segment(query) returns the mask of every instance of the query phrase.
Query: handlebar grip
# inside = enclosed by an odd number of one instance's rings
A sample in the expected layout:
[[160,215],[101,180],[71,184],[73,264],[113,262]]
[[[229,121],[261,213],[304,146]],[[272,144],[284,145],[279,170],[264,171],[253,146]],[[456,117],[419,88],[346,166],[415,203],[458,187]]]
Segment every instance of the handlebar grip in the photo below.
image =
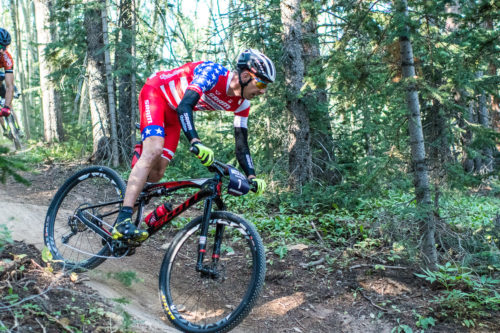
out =
[[249,180],[250,190],[255,193],[257,192],[258,188],[258,187],[257,183],[252,180]]
[[196,146],[192,145],[189,149],[190,152],[196,155],[200,154],[199,153],[199,149]]

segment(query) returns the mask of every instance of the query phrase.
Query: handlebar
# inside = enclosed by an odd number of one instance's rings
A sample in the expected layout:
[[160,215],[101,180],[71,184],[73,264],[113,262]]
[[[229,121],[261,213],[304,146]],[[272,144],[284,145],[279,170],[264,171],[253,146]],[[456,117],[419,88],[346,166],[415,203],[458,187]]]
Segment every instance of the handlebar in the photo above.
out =
[[[209,171],[213,172],[217,172],[219,175],[224,176],[228,176],[229,174],[229,170],[228,165],[224,163],[214,159],[214,161],[211,165],[207,167]],[[252,179],[247,179],[250,186],[250,190],[254,192],[257,192],[258,186],[257,188],[257,183],[251,180]],[[191,146],[189,149],[190,152],[196,155],[200,154],[199,153],[199,149],[195,146]]]

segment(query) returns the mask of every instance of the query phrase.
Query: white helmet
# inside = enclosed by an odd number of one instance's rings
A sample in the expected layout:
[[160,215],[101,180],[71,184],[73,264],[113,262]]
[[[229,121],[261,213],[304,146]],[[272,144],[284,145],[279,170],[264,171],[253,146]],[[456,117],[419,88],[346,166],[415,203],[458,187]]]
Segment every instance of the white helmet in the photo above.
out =
[[253,49],[246,49],[238,55],[237,67],[240,72],[246,69],[253,73],[260,78],[271,83],[275,81],[276,74],[276,70],[274,65],[272,61],[265,55],[261,52],[257,50]]

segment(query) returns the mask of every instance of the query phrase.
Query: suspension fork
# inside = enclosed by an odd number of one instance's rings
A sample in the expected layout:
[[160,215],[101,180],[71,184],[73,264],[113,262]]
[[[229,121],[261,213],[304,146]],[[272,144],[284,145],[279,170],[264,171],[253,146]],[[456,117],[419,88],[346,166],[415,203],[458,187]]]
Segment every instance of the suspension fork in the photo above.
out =
[[220,182],[218,182],[212,186],[214,186],[212,195],[205,200],[204,211],[202,222],[202,226],[198,248],[198,258],[196,268],[197,271],[206,274],[213,278],[218,278],[218,273],[215,268],[215,264],[219,261],[222,239],[224,231],[224,226],[221,224],[216,224],[216,229],[212,257],[213,267],[203,267],[203,260],[206,253],[206,248],[208,232],[210,221],[213,202],[217,205],[218,209],[224,210],[225,206],[220,195]]
[[214,243],[213,248],[212,261],[215,267],[219,260],[221,251],[221,247],[224,231],[225,228],[223,224],[217,222],[216,226],[216,230]]
[[198,251],[198,256],[196,268],[196,271],[205,273],[209,273],[206,268],[203,267],[203,259],[206,252],[206,245],[211,213],[213,197],[210,197],[206,199],[204,206],[204,211],[202,220],[201,233],[199,238]]
[[212,266],[203,266],[203,260],[206,253],[206,248],[209,225],[210,221],[212,204],[213,198],[209,198],[205,201],[204,212],[202,222],[202,227],[198,247],[198,256],[196,268],[196,271],[200,272],[206,276],[213,278],[218,278],[219,274],[216,268],[216,264],[218,263],[220,257],[222,240],[225,228],[223,224],[216,224],[216,229],[213,247],[212,260]]

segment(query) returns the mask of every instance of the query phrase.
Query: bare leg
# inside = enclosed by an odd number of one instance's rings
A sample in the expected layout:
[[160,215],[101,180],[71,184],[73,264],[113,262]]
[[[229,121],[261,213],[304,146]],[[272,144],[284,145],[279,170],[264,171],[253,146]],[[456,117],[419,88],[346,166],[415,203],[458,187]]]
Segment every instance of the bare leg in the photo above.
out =
[[[132,170],[128,180],[123,206],[133,207],[137,198],[142,190],[147,179],[153,169],[155,170],[153,177],[158,178],[158,166],[162,166],[162,170],[164,171],[167,165],[167,160],[161,157],[163,151],[164,137],[152,136],[145,139],[143,143],[143,150],[139,159]],[[150,179],[150,181],[158,181],[155,179]],[[160,175],[160,180],[163,175]]]

